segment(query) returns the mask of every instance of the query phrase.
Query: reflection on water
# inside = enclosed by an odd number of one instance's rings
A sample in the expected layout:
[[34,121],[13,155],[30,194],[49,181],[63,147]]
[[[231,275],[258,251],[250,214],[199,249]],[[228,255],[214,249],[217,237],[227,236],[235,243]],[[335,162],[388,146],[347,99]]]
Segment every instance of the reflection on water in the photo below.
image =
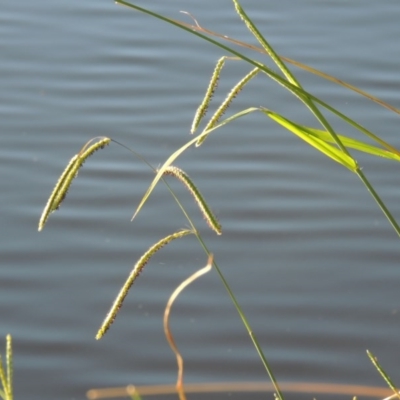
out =
[[[113,144],[87,161],[59,211],[52,216],[42,233],[37,232],[38,219],[53,186],[68,160],[93,136],[109,136],[131,147],[156,167],[188,139],[191,120],[206,87],[215,62],[223,53],[219,50],[160,22],[112,3],[52,2],[44,1],[3,4],[0,28],[0,90],[2,118],[1,183],[2,226],[0,284],[0,338],[11,332],[15,341],[15,397],[82,398],[90,387],[167,384],[176,382],[175,360],[162,333],[163,306],[176,285],[205,263],[207,258],[193,237],[169,245],[155,256],[129,294],[118,319],[102,341],[94,341],[96,331],[138,257],[157,240],[188,224],[162,183],[133,223],[129,220],[154,174],[127,150]],[[400,381],[394,349],[398,348],[399,314],[397,257],[399,240],[358,179],[259,115],[252,115],[218,131],[199,149],[189,149],[176,163],[191,175],[222,223],[224,234],[220,237],[209,231],[190,195],[176,182],[170,183],[194,219],[243,308],[279,380],[383,386],[382,381],[366,357],[365,349],[372,349],[395,381]],[[400,8],[397,2],[351,4],[303,3],[297,7],[287,0],[266,5],[250,0],[242,2],[278,52],[348,81],[399,107],[397,88],[399,55],[397,37]],[[266,381],[266,373],[215,271],[195,282],[177,301],[170,324],[186,363],[185,382]],[[398,116],[338,86],[294,69],[302,83],[312,92],[399,147]],[[205,1],[197,4],[152,2],[151,8],[176,18],[186,18],[178,13],[181,9],[191,12],[204,27],[255,43],[236,15],[230,2],[218,5]],[[304,124],[316,125],[305,108],[260,75],[234,101],[231,112],[261,104]],[[359,156],[360,163],[397,219],[400,215],[396,163]],[[214,99],[216,103],[249,69],[239,62],[230,62],[224,70]],[[347,126],[332,118],[339,132],[351,134]]]

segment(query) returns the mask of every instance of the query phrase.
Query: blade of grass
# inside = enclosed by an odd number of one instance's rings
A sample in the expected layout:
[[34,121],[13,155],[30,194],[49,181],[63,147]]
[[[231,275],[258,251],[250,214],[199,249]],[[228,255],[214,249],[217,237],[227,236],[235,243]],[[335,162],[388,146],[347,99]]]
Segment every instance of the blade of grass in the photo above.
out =
[[391,379],[379,363],[376,357],[368,350],[367,349],[367,354],[373,364],[377,370],[381,375],[388,385],[393,391],[397,398],[400,399],[400,395],[399,391]]
[[289,82],[296,86],[301,87],[295,76],[293,75],[279,56],[274,50],[261,33],[256,26],[248,16],[242,7],[238,0],[233,0],[234,5],[237,12],[240,17],[244,22],[247,27],[253,35],[258,41],[261,45],[265,51],[271,58],[275,63],[284,75]]
[[322,140],[315,136],[311,135],[299,125],[295,124],[291,121],[278,114],[271,111],[263,108],[262,112],[276,122],[301,138],[306,142],[327,156],[353,172],[355,172],[357,168],[357,165],[353,159],[344,153],[340,150],[326,143],[326,141]]
[[[355,139],[342,135],[338,135],[343,143],[346,147],[352,148],[361,152],[370,154],[376,156],[385,158],[396,161],[400,161],[400,156],[396,154],[386,150],[377,147]],[[314,136],[319,138],[329,143],[334,143],[330,135],[325,131],[305,126],[301,126],[303,130]]]
[[[292,130],[293,127],[306,135],[314,137],[329,143],[335,143],[328,132],[295,123],[279,114],[270,110],[261,107],[260,110],[280,124],[294,133],[298,134]],[[365,153],[397,161],[400,161],[400,156],[391,152],[366,143],[343,135],[338,135],[340,139],[345,146]]]

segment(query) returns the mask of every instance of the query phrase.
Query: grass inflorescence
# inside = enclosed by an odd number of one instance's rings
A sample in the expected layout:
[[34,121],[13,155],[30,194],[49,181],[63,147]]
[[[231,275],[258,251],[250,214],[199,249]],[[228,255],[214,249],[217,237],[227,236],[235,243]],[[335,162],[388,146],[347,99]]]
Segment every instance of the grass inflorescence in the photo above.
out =
[[[230,105],[233,100],[239,93],[248,82],[257,75],[260,70],[257,66],[247,74],[233,87],[224,100],[210,119],[204,129],[204,132],[209,130],[215,126],[226,111]],[[196,143],[196,147],[199,147],[206,139],[208,135],[200,137]]]
[[102,338],[109,328],[115,319],[132,285],[152,256],[156,253],[163,247],[172,241],[193,233],[193,230],[182,230],[165,237],[152,246],[140,257],[127,279],[125,283],[120,290],[111,308],[98,331],[96,338],[98,340]]
[[210,81],[205,94],[204,98],[202,102],[199,106],[195,114],[192,125],[191,130],[192,135],[196,131],[202,119],[206,114],[208,107],[213,95],[218,83],[220,74],[223,67],[225,63],[227,57],[223,56],[217,62]]
[[204,218],[211,229],[219,235],[223,234],[222,233],[222,228],[220,223],[210,208],[202,195],[196,186],[188,175],[181,169],[175,166],[170,166],[165,169],[164,174],[173,176],[183,183],[192,195],[195,201],[199,207],[202,213]]
[[84,146],[79,153],[73,156],[62,173],[53,190],[47,202],[39,220],[38,231],[41,231],[45,225],[51,213],[57,210],[65,198],[72,182],[78,174],[79,170],[87,159],[89,157],[98,150],[103,148],[110,143],[111,139],[103,136],[103,138],[91,145],[90,144],[94,138]]

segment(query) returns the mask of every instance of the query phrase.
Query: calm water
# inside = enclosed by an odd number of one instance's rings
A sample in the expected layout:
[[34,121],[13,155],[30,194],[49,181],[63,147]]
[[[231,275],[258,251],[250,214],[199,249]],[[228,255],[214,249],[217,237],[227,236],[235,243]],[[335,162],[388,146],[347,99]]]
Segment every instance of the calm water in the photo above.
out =
[[[174,383],[176,376],[175,360],[162,333],[162,313],[166,301],[176,285],[207,261],[193,237],[173,243],[157,255],[135,285],[110,332],[98,343],[93,336],[135,261],[153,242],[187,224],[166,189],[160,185],[133,224],[130,219],[153,174],[127,151],[114,144],[87,161],[63,205],[40,234],[36,231],[40,213],[63,167],[88,139],[105,134],[135,149],[156,166],[187,140],[192,117],[205,89],[213,66],[223,52],[159,21],[106,1],[2,1],[0,20],[1,205],[0,338],[12,332],[15,346],[15,397],[35,399],[83,399],[87,390],[93,387]],[[399,362],[400,302],[399,239],[357,178],[257,114],[239,121],[216,133],[201,149],[190,149],[177,163],[192,176],[223,224],[224,234],[219,238],[209,231],[188,194],[177,184],[172,185],[204,232],[205,239],[243,307],[279,380],[384,385],[364,354],[367,348],[374,352],[396,382],[400,382]],[[279,53],[346,80],[399,108],[400,62],[399,28],[400,8],[399,1],[327,2],[266,2],[243,0],[243,4]],[[246,333],[215,271],[195,282],[176,302],[171,323],[175,338],[186,359],[186,382],[265,381],[266,375]],[[308,89],[399,147],[399,116],[326,81],[299,71],[297,76]],[[190,21],[178,11],[189,10],[202,25],[242,40],[253,41],[236,16],[230,1],[141,2],[159,13]],[[316,125],[305,109],[273,83],[259,75],[235,101],[231,111],[261,105],[286,113],[299,122]],[[400,219],[398,165],[361,156],[359,162],[395,216]],[[219,100],[249,69],[239,62],[230,62],[223,74],[215,100]],[[332,118],[338,130],[351,134],[347,126]]]

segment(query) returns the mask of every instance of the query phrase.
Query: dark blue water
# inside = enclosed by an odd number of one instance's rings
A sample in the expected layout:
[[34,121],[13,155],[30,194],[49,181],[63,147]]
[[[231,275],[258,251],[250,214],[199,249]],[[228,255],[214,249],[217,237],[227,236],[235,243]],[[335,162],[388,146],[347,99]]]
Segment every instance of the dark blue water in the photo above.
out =
[[[93,339],[113,300],[138,257],[155,241],[188,224],[165,187],[159,186],[134,222],[129,220],[154,175],[147,166],[115,143],[93,156],[82,169],[59,212],[52,215],[42,233],[37,233],[37,224],[46,200],[66,163],[92,137],[106,135],[131,147],[156,167],[188,140],[192,118],[205,90],[216,60],[225,53],[176,28],[108,1],[3,1],[0,17],[1,213],[0,338],[11,332],[15,348],[15,397],[37,399],[83,399],[88,388],[97,387],[175,383],[175,359],[163,336],[162,316],[165,303],[176,285],[206,263],[206,256],[194,238],[187,237],[166,247],[153,259],[134,287],[109,333],[99,343]],[[279,380],[385,386],[364,353],[367,348],[374,352],[396,382],[400,382],[399,366],[400,298],[399,239],[358,178],[260,115],[250,115],[216,132],[201,148],[188,150],[177,162],[195,181],[224,226],[222,237],[209,231],[191,198],[178,183],[170,182],[191,214],[242,306]],[[243,5],[278,52],[347,81],[399,108],[399,31],[400,3],[393,1],[352,3],[322,2],[263,2],[242,0]],[[177,300],[170,324],[186,362],[186,382],[265,381],[267,377],[245,330],[215,271],[195,282]],[[399,148],[399,116],[344,89],[293,67],[304,87]],[[204,27],[256,44],[236,15],[230,1],[195,3],[154,1],[141,4],[174,18],[192,21],[178,11],[190,11]],[[286,114],[300,123],[318,126],[307,110],[281,88],[260,75],[236,99],[230,112],[261,105]],[[360,164],[396,218],[400,219],[398,166],[394,162],[359,156]],[[231,60],[221,76],[216,102],[249,70],[245,64]],[[345,135],[355,132],[334,117],[332,124]],[[259,54],[248,52],[253,58],[268,60]]]

